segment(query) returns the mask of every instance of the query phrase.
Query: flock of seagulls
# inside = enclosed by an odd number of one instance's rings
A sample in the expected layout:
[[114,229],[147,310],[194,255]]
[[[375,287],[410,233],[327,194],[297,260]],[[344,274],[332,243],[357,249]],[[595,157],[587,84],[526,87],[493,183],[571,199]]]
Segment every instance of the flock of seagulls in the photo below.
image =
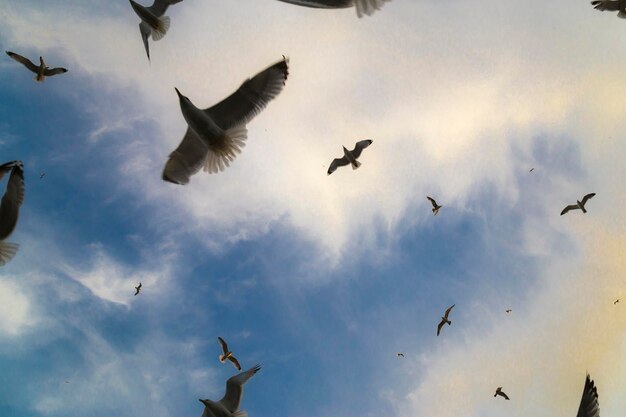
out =
[[[202,170],[210,174],[218,173],[229,167],[244,147],[248,136],[247,124],[282,92],[289,74],[289,58],[283,58],[242,83],[236,91],[218,103],[205,109],[199,108],[176,88],[182,115],[188,126],[181,142],[169,156],[165,164],[162,175],[164,181],[182,185],[189,183],[191,176]],[[24,169],[21,161],[12,161],[0,165],[0,181],[6,174],[10,174],[0,205],[0,266],[11,260],[17,252],[19,245],[6,241],[15,229],[24,197]],[[164,38],[170,26],[170,18],[165,15],[167,8],[184,0],[157,0],[149,7],[143,6],[133,0],[129,0],[131,7],[140,19],[139,28],[146,54],[150,61],[149,39],[158,41]],[[199,399],[205,407],[202,417],[247,417],[246,413],[239,409],[243,394],[243,385],[262,368],[257,365],[228,379],[224,397],[218,401]],[[359,18],[381,9],[389,0],[278,0],[287,3],[312,8],[335,9],[354,7]],[[8,56],[34,73],[36,82],[42,82],[48,77],[69,72],[65,67],[49,68],[40,55],[38,65],[17,53],[6,51]],[[354,171],[362,165],[358,160],[364,150],[374,142],[370,139],[357,141],[352,151],[343,146],[343,156],[332,161],[327,172],[328,176],[340,167],[350,165]],[[593,381],[587,376],[577,417],[599,417],[598,394]],[[597,0],[591,2],[595,9],[602,11],[617,11],[620,18],[626,18],[626,0]],[[217,337],[222,351],[219,357],[220,362],[230,361],[239,372],[242,368],[223,338]],[[566,206],[562,211],[561,215],[577,209],[587,214],[585,205],[596,193],[589,193],[575,204]],[[443,326],[452,324],[449,316],[455,304],[446,309],[437,327],[437,337],[441,333]],[[433,215],[437,215],[442,207],[434,198],[427,196],[427,200],[431,203]],[[510,400],[508,395],[498,386],[494,395]],[[135,288],[135,297],[139,294],[143,286],[140,282]],[[404,353],[398,352],[396,357],[405,357]],[[45,173],[40,173],[40,179],[44,179]]]

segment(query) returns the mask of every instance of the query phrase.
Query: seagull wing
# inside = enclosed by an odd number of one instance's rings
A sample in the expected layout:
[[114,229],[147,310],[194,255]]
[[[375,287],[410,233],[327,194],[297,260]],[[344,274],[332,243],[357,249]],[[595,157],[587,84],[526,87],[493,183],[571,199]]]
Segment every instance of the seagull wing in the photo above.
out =
[[453,308],[456,305],[454,304],[448,308],[445,312],[444,316],[447,320],[448,318],[448,316],[450,312]]
[[354,4],[354,0],[278,0],[283,2],[303,6],[313,8],[333,9],[344,8],[352,7]]
[[169,156],[169,158],[165,165],[162,177],[163,180],[182,185],[187,184],[191,176],[199,171],[204,164],[208,153],[208,147],[205,143],[192,129],[188,128],[186,133],[183,139],[179,145]]
[[140,24],[139,25],[140,31],[144,45],[147,56],[150,61],[149,45],[148,40],[150,36],[151,32],[151,29],[149,25],[142,20]]
[[241,367],[238,361],[235,357],[231,355],[231,356],[228,357],[228,361],[229,360],[233,363],[237,370],[241,371]]
[[247,80],[231,95],[217,104],[205,110],[205,111],[220,128],[226,130],[239,125],[245,125],[265,108],[269,102],[281,92],[284,86],[288,76],[288,59],[284,58],[283,60],[276,63],[256,75],[252,78]]
[[6,239],[13,231],[17,223],[19,213],[19,209],[23,202],[24,196],[24,186],[23,167],[21,162],[18,162],[13,165],[10,176],[8,181],[6,190],[0,202],[0,240]]
[[510,399],[507,394],[502,391],[500,391],[499,394],[501,396],[507,400],[511,400]]
[[591,380],[589,375],[587,375],[582,397],[578,412],[576,417],[599,417],[600,413],[599,412],[598,393],[593,380]]
[[227,354],[228,352],[228,347],[226,342],[220,337],[218,337],[218,341],[221,346],[222,349],[224,354]]
[[355,145],[355,147],[351,152],[355,159],[357,159],[361,154],[362,150],[368,147],[374,141],[370,140],[364,140],[357,142]]
[[350,164],[349,160],[348,160],[345,156],[341,158],[337,158],[332,161],[327,172],[328,175],[332,174],[338,167],[343,166]]
[[437,331],[437,335],[438,337],[442,328],[446,322],[443,320],[442,319],[438,325]]
[[147,9],[157,17],[160,17],[165,14],[166,11],[169,6],[180,2],[184,0],[155,0],[152,6],[147,8]]
[[572,210],[579,209],[578,205],[569,205],[565,207],[561,213],[561,215],[563,215],[569,211]]
[[591,2],[595,9],[602,11],[617,11],[620,9],[619,4],[619,0],[596,0]]
[[39,69],[39,66],[35,65],[33,62],[26,58],[20,55],[13,52],[7,51],[6,50],[6,54],[13,59],[27,67],[30,71],[37,73],[38,73]]
[[240,373],[228,379],[226,385],[226,392],[223,398],[219,401],[226,409],[232,413],[238,410],[243,394],[243,385],[257,372],[262,368],[258,364],[248,370]]
[[585,205],[587,201],[596,195],[596,193],[591,193],[584,196],[581,202],[583,206]]
[[49,68],[44,71],[44,76],[51,76],[60,74],[68,72],[68,70],[64,68],[58,67],[60,68],[53,68],[51,69]]
[[373,14],[376,10],[380,10],[385,3],[392,0],[354,0],[356,7],[357,11],[357,15],[360,19],[364,14],[369,16]]
[[427,198],[431,203],[433,207],[433,208],[437,208],[438,205],[437,205],[436,201],[432,198],[428,196],[427,197]]
[[15,164],[19,162],[17,161],[11,161],[0,165],[0,181],[4,176],[4,175],[10,172]]

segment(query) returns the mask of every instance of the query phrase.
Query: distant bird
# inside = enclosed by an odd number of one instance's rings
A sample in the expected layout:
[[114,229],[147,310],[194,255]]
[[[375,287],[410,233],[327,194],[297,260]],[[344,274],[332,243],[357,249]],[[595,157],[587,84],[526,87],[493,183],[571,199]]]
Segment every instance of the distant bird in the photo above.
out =
[[31,71],[37,75],[33,78],[38,82],[43,82],[46,77],[64,73],[68,71],[67,69],[63,68],[51,68],[47,67],[42,57],[39,57],[40,63],[39,65],[35,65],[32,61],[20,55],[10,51],[6,51],[7,55],[16,61],[22,64]]
[[136,291],[134,295],[138,295],[142,287],[141,281],[138,286],[134,287]]
[[201,417],[247,417],[247,413],[239,410],[243,394],[243,385],[257,372],[261,369],[261,365],[255,365],[255,366],[228,379],[226,383],[226,391],[224,397],[220,400],[216,402],[206,399],[198,400],[206,406]]
[[404,357],[406,356],[402,353],[397,353],[397,356],[400,357]]
[[288,3],[313,8],[336,9],[352,7],[356,6],[357,14],[359,18],[364,15],[371,15],[377,10],[381,9],[385,2],[392,1],[390,0],[278,0]]
[[614,305],[617,305],[615,304],[619,303],[620,299],[618,299],[614,301]]
[[169,6],[184,1],[182,0],[155,0],[152,6],[148,7],[145,7],[132,0],[129,0],[132,7],[141,20],[139,25],[140,31],[148,59],[150,59],[148,39],[151,35],[154,41],[157,41],[163,38],[168,30],[170,25],[170,18],[164,15]]
[[231,351],[229,351],[227,344],[221,337],[217,337],[223,351],[223,354],[219,355],[219,358],[220,362],[224,363],[226,359],[227,359],[233,363],[237,370],[241,370],[241,367],[238,361],[233,355]]
[[587,375],[582,397],[578,412],[576,417],[599,417],[600,413],[598,399],[598,393],[593,380],[591,380],[589,375]]
[[504,312],[509,313],[513,312],[512,311],[511,309],[508,309]]
[[583,213],[586,213],[585,205],[587,201],[596,195],[595,193],[592,193],[585,195],[582,200],[583,201],[577,201],[577,204],[573,205],[569,205],[565,207],[561,213],[561,215],[563,215],[568,212],[568,211],[577,209],[581,209]]
[[595,9],[601,11],[618,11],[617,15],[619,18],[626,19],[626,0],[596,0],[591,2]]
[[46,173],[44,172],[45,173],[41,173],[39,178],[42,179],[45,177]]
[[533,172],[535,168],[534,167],[530,169],[529,172],[529,173]]
[[437,331],[437,335],[438,337],[442,328],[446,323],[449,325],[453,324],[452,323],[448,318],[450,312],[453,308],[455,306],[454,304],[451,306],[446,310],[442,319],[438,326]]
[[503,397],[506,400],[510,400],[510,398],[502,391],[502,387],[498,387],[494,395],[494,397],[498,396],[498,395]]
[[443,207],[443,206],[437,204],[437,202],[432,198],[427,196],[427,198],[431,203],[433,207],[432,211],[434,215],[437,215],[439,211],[439,209]]
[[343,147],[344,156],[341,158],[337,158],[332,161],[327,172],[328,175],[332,174],[338,167],[347,165],[351,164],[353,169],[356,169],[361,166],[361,163],[357,161],[363,150],[374,142],[371,140],[363,140],[355,143],[355,148],[351,151]]
[[4,265],[14,257],[20,245],[13,243],[5,242],[15,229],[19,215],[19,209],[23,202],[24,198],[24,186],[23,165],[21,161],[11,161],[0,165],[0,181],[4,175],[10,171],[10,176],[8,180],[6,190],[0,202],[0,266]]
[[244,146],[247,138],[246,124],[258,114],[282,91],[288,76],[288,59],[284,57],[280,61],[247,80],[231,95],[214,106],[204,110],[199,109],[176,89],[179,99],[182,113],[188,125],[184,138],[176,150],[170,154],[162,175],[162,179],[177,184],[187,184],[191,176],[203,168],[208,173],[217,173],[229,166]]

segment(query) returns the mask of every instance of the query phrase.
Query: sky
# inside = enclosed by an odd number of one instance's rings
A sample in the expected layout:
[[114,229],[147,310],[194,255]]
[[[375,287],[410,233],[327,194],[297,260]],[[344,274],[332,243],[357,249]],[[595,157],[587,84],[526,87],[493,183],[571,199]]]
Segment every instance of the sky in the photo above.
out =
[[[263,367],[245,386],[242,407],[252,417],[380,416],[411,417],[574,416],[587,372],[596,382],[602,416],[620,416],[626,408],[626,192],[626,82],[626,23],[613,13],[595,11],[586,0],[474,1],[392,0],[372,16],[358,19],[354,9],[316,10],[272,0],[185,0],[167,10],[172,23],[164,39],[150,43],[151,61],[146,58],[135,14],[127,1],[63,0],[0,0],[0,47],[69,71],[41,82],[5,54],[0,61],[0,161],[23,160],[26,192],[17,227],[9,241],[21,245],[16,257],[0,269],[0,415],[16,417],[128,416],[139,417],[201,416],[200,398],[220,399],[234,367],[219,362],[218,335],[225,339],[246,370],[259,362]],[[174,87],[204,109],[232,93],[246,79],[279,60],[289,56],[289,77],[283,91],[248,126],[248,144],[230,167],[218,174],[197,173],[185,187],[160,180],[168,154],[178,145],[186,129]],[[342,168],[327,177],[329,163],[362,138],[374,141],[361,155],[359,169]],[[562,208],[595,191],[585,214],[576,211],[560,216]],[[451,322],[437,338],[435,329],[445,309],[454,303]],[[425,196],[433,196],[443,207],[435,217]],[[512,400],[492,397],[500,385]]]

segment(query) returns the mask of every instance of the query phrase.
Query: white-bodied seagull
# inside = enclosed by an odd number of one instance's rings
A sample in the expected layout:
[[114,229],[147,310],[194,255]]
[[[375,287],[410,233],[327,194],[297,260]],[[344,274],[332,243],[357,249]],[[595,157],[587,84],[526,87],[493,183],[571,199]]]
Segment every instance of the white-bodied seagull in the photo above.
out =
[[361,163],[357,161],[363,150],[373,143],[373,141],[368,139],[360,141],[355,144],[355,148],[351,151],[343,147],[344,156],[341,158],[337,158],[332,161],[327,172],[328,175],[332,174],[337,168],[341,166],[352,165],[353,170],[361,166]]
[[37,75],[33,78],[38,82],[43,82],[46,77],[64,73],[68,71],[67,69],[63,68],[51,68],[47,67],[43,59],[43,57],[39,57],[40,64],[36,65],[28,59],[20,55],[10,51],[6,51],[7,55],[16,61],[22,64],[31,71]]
[[586,195],[585,195],[582,200],[583,201],[577,201],[577,204],[573,205],[569,205],[564,208],[561,213],[561,215],[565,215],[568,211],[577,209],[581,209],[583,213],[586,213],[585,205],[587,201],[596,195],[595,193],[591,193]]
[[243,394],[243,385],[257,372],[261,369],[261,365],[255,365],[255,366],[228,379],[226,383],[226,391],[224,397],[220,400],[216,402],[208,399],[200,399],[199,401],[205,405],[205,408],[202,417],[247,417],[247,413],[239,409]]
[[129,0],[132,7],[141,20],[139,25],[140,31],[148,59],[150,58],[148,39],[150,35],[155,42],[163,38],[168,30],[170,25],[170,18],[164,15],[169,6],[184,1],[182,0],[155,0],[152,6],[148,7],[145,7],[132,0]]

